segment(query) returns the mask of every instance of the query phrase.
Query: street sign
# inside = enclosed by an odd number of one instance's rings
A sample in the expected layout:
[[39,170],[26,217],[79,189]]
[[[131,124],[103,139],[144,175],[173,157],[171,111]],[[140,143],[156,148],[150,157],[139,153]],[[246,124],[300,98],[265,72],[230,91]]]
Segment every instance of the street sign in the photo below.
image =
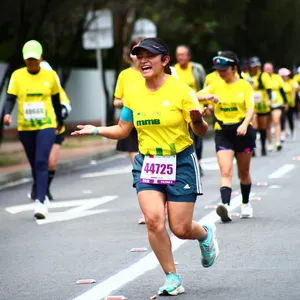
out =
[[102,9],[104,10],[91,11],[87,13],[85,24],[87,28],[82,37],[84,49],[88,50],[105,49],[112,48],[114,44],[113,35],[113,23],[112,12],[108,9]]
[[133,34],[132,35],[132,39],[135,39],[141,37],[145,38],[156,37],[157,35],[157,30],[156,26],[151,20],[142,18],[143,19],[138,19],[134,24]]

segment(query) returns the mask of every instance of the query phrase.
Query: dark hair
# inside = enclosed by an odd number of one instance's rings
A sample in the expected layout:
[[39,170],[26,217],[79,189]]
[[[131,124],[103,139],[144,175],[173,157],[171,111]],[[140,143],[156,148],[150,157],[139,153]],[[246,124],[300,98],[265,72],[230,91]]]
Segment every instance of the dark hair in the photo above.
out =
[[129,53],[131,52],[132,48],[140,43],[144,38],[142,37],[138,37],[133,39],[132,39],[129,46]]
[[[163,55],[163,57],[166,56],[170,56],[169,54],[169,50],[167,45],[162,39],[155,37],[151,38],[147,38],[143,39],[143,41],[145,40],[152,41],[159,44],[164,48],[167,50],[167,54]],[[165,73],[171,75],[171,69],[169,63],[165,66],[164,71]]]
[[226,58],[231,59],[234,61],[234,65],[237,66],[237,71],[239,75],[240,78],[244,78],[242,77],[242,73],[240,65],[239,59],[237,55],[237,54],[232,51],[228,50],[224,51],[219,51],[218,54],[220,56],[222,56]]

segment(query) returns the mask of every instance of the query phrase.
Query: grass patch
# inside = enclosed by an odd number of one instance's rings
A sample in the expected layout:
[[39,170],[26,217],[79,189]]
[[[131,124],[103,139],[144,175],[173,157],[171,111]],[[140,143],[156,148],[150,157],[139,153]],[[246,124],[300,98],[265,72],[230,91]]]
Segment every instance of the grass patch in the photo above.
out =
[[5,158],[0,158],[0,166],[8,166],[15,165],[21,162],[22,162],[22,160],[17,158],[14,158],[9,157]]

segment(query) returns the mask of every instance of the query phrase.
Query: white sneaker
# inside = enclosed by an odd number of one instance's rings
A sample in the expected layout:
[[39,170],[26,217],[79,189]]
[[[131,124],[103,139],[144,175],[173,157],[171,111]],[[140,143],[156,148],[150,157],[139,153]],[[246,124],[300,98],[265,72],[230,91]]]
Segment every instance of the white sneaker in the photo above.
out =
[[35,206],[34,217],[37,219],[45,219],[48,214],[48,207],[42,203],[38,200],[35,201]]
[[268,144],[267,146],[267,150],[268,152],[272,152],[274,149],[274,148],[273,144]]
[[232,217],[230,212],[229,211],[229,206],[228,204],[224,204],[222,203],[218,205],[216,209],[216,212],[220,217],[223,223],[232,221]]
[[46,199],[44,200],[44,204],[49,210],[50,204],[50,202],[47,196]]
[[250,203],[246,204],[242,204],[241,209],[241,213],[240,218],[252,218],[253,216],[253,209]]

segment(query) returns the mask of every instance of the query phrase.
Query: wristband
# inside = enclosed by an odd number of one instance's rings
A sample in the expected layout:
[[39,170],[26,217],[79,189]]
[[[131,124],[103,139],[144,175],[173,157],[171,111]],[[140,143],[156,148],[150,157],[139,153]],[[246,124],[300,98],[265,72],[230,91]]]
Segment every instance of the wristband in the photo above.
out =
[[97,127],[94,127],[94,130],[92,134],[90,135],[93,136],[97,136],[99,131]]
[[199,119],[201,120],[195,121],[192,122],[194,126],[195,125],[202,124],[203,122],[203,118]]

